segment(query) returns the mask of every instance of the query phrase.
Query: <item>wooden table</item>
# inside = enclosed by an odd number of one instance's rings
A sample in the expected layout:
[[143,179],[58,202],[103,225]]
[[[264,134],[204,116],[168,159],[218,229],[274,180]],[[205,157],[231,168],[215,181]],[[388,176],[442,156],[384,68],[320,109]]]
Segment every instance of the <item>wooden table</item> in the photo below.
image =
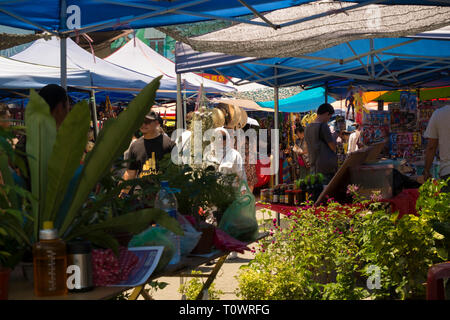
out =
[[[230,252],[228,251],[218,251],[208,257],[190,256],[182,257],[181,261],[177,264],[167,266],[163,272],[155,273],[151,275],[144,285],[136,287],[95,287],[92,291],[81,293],[69,293],[63,296],[42,297],[38,297],[34,295],[33,287],[32,283],[26,280],[15,272],[11,274],[10,284],[8,298],[10,300],[105,300],[114,298],[126,291],[133,290],[131,294],[128,298],[130,300],[135,300],[140,296],[147,300],[153,299],[144,289],[145,285],[160,277],[206,277],[207,279],[196,299],[201,301],[203,294],[207,291],[214,280]],[[203,264],[216,260],[212,273],[193,275],[190,272]],[[255,241],[248,242],[247,245],[266,237],[268,233],[260,233]]]

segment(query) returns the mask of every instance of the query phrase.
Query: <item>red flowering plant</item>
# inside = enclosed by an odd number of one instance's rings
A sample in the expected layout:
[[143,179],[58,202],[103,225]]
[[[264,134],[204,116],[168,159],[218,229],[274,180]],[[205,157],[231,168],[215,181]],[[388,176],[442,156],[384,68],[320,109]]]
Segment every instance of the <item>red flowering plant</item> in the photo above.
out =
[[355,234],[359,228],[357,223],[362,213],[369,210],[361,206],[350,204],[340,204],[329,198],[327,206],[315,206],[310,202],[296,212],[287,215],[287,219],[282,219],[286,227],[279,227],[275,218],[270,231],[270,237],[261,240],[257,246],[252,249],[256,255],[254,260],[238,275],[239,285],[237,294],[245,299],[361,299],[369,294],[363,288],[357,286],[358,270],[362,268],[360,264],[358,255],[359,249],[358,238]]
[[[237,277],[239,284],[236,294],[244,299],[360,299],[364,298],[379,299],[405,299],[413,297],[424,297],[424,288],[422,284],[426,279],[426,271],[431,264],[437,261],[436,250],[430,227],[418,217],[409,214],[397,220],[397,215],[386,212],[385,203],[376,202],[377,194],[372,199],[348,204],[341,204],[329,198],[326,205],[315,206],[310,202],[283,218],[279,227],[275,218],[269,235],[252,248],[255,258],[241,270]],[[380,271],[381,287],[369,288],[368,283],[373,267]]]

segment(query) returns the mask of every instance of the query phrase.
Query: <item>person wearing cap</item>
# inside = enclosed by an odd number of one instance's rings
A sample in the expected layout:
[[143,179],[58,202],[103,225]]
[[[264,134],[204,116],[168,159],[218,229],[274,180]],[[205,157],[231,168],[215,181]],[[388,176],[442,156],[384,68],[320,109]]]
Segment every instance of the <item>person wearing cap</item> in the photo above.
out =
[[156,173],[158,169],[158,162],[162,159],[165,154],[170,153],[175,143],[160,128],[159,116],[156,112],[152,111],[145,116],[144,121],[140,128],[140,130],[143,135],[130,146],[129,155],[129,163],[127,169],[124,174],[124,180],[139,178]]

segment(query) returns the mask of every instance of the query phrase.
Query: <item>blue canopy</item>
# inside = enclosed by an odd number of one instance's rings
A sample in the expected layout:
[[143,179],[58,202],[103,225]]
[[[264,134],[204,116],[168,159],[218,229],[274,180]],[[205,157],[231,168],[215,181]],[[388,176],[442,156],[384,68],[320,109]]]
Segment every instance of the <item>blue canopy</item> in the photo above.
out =
[[185,44],[178,43],[176,49],[176,56],[177,72],[199,71],[229,76],[241,79],[235,85],[255,82],[273,87],[277,87],[301,85],[307,87],[327,86],[330,93],[334,93],[343,96],[351,84],[361,86],[367,91],[389,90],[414,86],[419,87],[433,87],[450,85],[450,58],[447,54],[450,50],[450,41],[410,38],[381,38],[373,39],[356,40],[312,53],[300,58],[278,58],[260,59],[229,56],[224,54],[195,52]]
[[[252,14],[259,15],[264,12],[285,8],[313,1],[307,0],[249,0],[241,1],[219,0],[161,0],[157,1],[137,0],[24,0],[20,1],[1,1],[0,6],[0,20],[3,25],[32,30],[40,31],[44,30],[55,33],[66,33],[73,36],[75,28],[80,32],[89,32],[101,30],[112,30],[151,27],[189,23],[216,19],[258,24],[276,28],[281,26],[273,25],[268,21],[251,22],[247,19],[240,19],[235,17]],[[364,6],[375,3],[388,4],[401,4],[449,6],[450,2],[441,0],[427,1],[403,0],[350,0],[358,6]]]
[[[303,91],[299,93],[288,98],[279,100],[279,111],[284,112],[307,112],[312,110],[316,110],[318,106],[325,102],[325,89],[320,87],[315,89],[307,90]],[[274,101],[269,101],[267,102],[257,102],[261,107],[274,109]],[[336,101],[333,97],[327,96],[327,102],[330,103]]]

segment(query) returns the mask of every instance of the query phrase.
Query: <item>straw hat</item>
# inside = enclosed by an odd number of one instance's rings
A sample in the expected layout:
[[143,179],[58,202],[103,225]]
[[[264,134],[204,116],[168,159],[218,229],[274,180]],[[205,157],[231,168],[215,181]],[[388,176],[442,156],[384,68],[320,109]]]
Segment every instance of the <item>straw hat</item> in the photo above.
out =
[[230,128],[234,128],[234,125],[235,111],[234,107],[228,104],[224,103],[218,103],[216,106],[216,108],[220,109],[223,113],[225,119],[224,123],[224,127]]
[[240,109],[238,106],[234,105],[228,105],[230,110],[231,119],[230,122],[226,124],[226,127],[229,128],[234,129],[238,126],[240,118]]
[[213,108],[212,111],[212,116],[214,128],[220,127],[224,126],[225,122],[225,116],[222,110],[218,108]]
[[247,123],[248,116],[246,111],[242,108],[240,108],[240,117],[238,125],[239,128],[244,128]]

